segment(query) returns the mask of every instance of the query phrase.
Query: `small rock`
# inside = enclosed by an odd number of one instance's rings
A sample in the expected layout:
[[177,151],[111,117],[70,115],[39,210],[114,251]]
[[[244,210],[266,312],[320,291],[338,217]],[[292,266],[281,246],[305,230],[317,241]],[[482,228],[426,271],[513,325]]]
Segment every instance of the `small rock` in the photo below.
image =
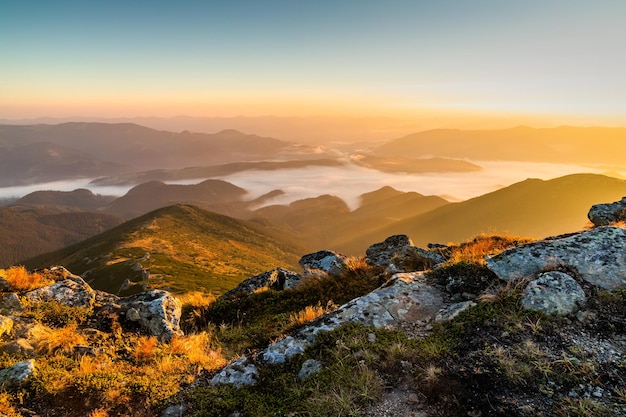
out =
[[621,200],[613,203],[601,204],[593,205],[588,213],[589,220],[596,226],[605,226],[618,221],[626,219],[626,197],[623,197]]
[[376,337],[375,333],[368,333],[367,338],[367,339],[369,343],[375,343],[376,339]]
[[319,361],[312,359],[307,359],[302,365],[301,369],[298,373],[298,380],[302,382],[308,379],[312,376],[320,372],[323,366]]
[[182,417],[184,414],[186,410],[186,405],[181,403],[181,404],[174,405],[170,406],[164,410],[163,411],[160,415],[160,417]]
[[345,265],[345,260],[347,259],[345,256],[329,250],[323,250],[317,252],[305,255],[299,260],[299,264],[305,272],[308,270],[320,270],[332,275],[340,275]]
[[537,311],[542,311],[549,314],[564,316],[572,313],[578,310],[586,301],[586,297],[583,290],[580,286],[573,278],[566,274],[558,271],[552,271],[541,274],[539,278],[529,283],[523,293],[521,302],[524,308]]
[[244,385],[255,385],[258,379],[258,371],[255,365],[251,363],[249,363],[247,358],[243,357],[227,366],[211,380],[211,385],[226,384],[231,384],[237,387]]
[[0,310],[7,313],[18,312],[23,311],[23,306],[21,301],[17,293],[10,293],[3,296],[0,306]]
[[11,367],[0,370],[0,386],[9,387],[13,387],[20,386],[28,381],[35,373],[35,359],[31,359],[16,364]]
[[0,346],[0,351],[4,352],[10,355],[19,355],[30,356],[35,353],[34,347],[30,344],[28,340],[24,338],[18,338],[18,339],[6,343]]
[[604,390],[600,387],[598,386],[597,388],[596,386],[592,393],[592,396],[598,398],[602,398],[603,396]]
[[[168,343],[174,335],[182,335],[180,328],[181,306],[180,301],[169,293],[162,290],[152,290],[140,294],[120,299],[119,304],[122,310],[125,314],[129,314],[144,328],[148,330],[154,335]],[[136,313],[130,311],[135,309]]]

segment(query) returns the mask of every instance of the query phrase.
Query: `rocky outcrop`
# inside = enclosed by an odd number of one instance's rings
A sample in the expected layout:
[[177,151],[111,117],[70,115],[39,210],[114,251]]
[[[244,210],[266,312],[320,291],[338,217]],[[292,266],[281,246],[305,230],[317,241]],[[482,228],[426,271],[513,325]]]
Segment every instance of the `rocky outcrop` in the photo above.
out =
[[[297,332],[272,344],[257,356],[262,362],[272,364],[285,362],[294,356],[303,353],[307,347],[314,343],[319,332],[326,332],[336,329],[345,323],[354,322],[379,328],[397,328],[407,323],[425,327],[434,320],[441,309],[445,307],[445,296],[441,291],[426,283],[423,272],[396,274],[385,285],[366,295],[355,299],[342,306],[335,311],[319,318]],[[247,377],[242,380],[242,375],[252,375],[257,371],[253,360],[243,358],[228,366],[212,380],[213,386],[220,383],[243,384],[243,380],[256,384],[255,378]]]
[[588,213],[589,220],[596,226],[606,226],[613,223],[626,220],[626,197],[623,197],[621,200],[616,202],[603,204],[597,204],[591,207],[590,211]]
[[523,307],[531,310],[540,311],[550,314],[564,316],[575,312],[586,303],[586,297],[582,288],[573,278],[566,274],[558,271],[551,271],[539,275],[539,277],[528,284],[523,293],[521,301]]
[[507,281],[513,280],[528,276],[533,276],[541,272],[562,268],[573,271],[581,279],[591,284],[607,290],[626,288],[626,230],[618,227],[600,227],[588,231],[542,240],[510,249],[486,260],[488,268],[500,278]]
[[119,302],[121,312],[125,314],[126,319],[137,323],[162,340],[168,342],[174,336],[183,334],[180,328],[181,305],[179,301],[166,291],[158,290],[152,290],[140,294],[120,299]]
[[391,236],[381,242],[371,245],[366,251],[366,259],[369,264],[380,266],[386,266],[395,272],[403,270],[403,265],[409,263],[413,265],[417,263],[423,264],[420,269],[428,269],[437,264],[444,262],[444,257],[440,254],[413,246],[412,242],[407,235],[400,234]]
[[257,383],[259,375],[257,368],[248,358],[244,357],[237,360],[226,367],[211,380],[212,385],[223,384],[231,384],[239,387],[243,385],[254,385]]
[[181,335],[180,325],[181,305],[179,301],[168,292],[160,290],[152,290],[128,297],[122,298],[105,292],[93,290],[82,278],[71,274],[67,274],[66,278],[55,283],[26,293],[25,297],[33,302],[43,302],[54,301],[70,307],[82,307],[94,312],[106,310],[110,313],[122,315],[125,319],[138,325],[164,341],[168,341],[175,335]]
[[224,294],[225,297],[240,293],[251,294],[263,288],[268,288],[274,290],[282,290],[294,288],[299,282],[302,276],[300,274],[281,268],[276,268],[276,269],[269,271],[263,273],[247,279],[240,283],[238,286]]
[[331,275],[339,275],[342,271],[345,265],[346,256],[327,250],[324,250],[305,255],[299,260],[299,264],[304,270],[305,274],[311,271],[320,270]]
[[68,275],[66,278],[51,285],[36,289],[25,294],[26,298],[32,301],[46,302],[53,301],[71,307],[80,307],[90,309],[93,307],[96,296],[95,292],[81,277],[74,275]]

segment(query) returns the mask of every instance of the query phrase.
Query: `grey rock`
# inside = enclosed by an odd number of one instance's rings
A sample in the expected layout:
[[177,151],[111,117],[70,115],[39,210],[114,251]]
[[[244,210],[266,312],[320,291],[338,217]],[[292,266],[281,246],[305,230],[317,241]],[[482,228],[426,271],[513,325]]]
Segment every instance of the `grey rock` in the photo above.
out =
[[0,315],[0,337],[6,334],[10,334],[13,328],[14,322],[10,317]]
[[26,298],[32,301],[39,302],[45,302],[54,301],[70,307],[80,307],[92,309],[96,296],[95,292],[81,277],[69,274],[67,278],[50,285],[31,291],[25,294]]
[[298,373],[298,380],[302,382],[305,381],[322,370],[323,366],[322,363],[314,359],[307,359],[302,365],[300,370]]
[[596,226],[605,226],[618,221],[626,220],[626,196],[621,199],[622,200],[612,203],[593,205],[588,213],[589,220]]
[[[173,336],[183,334],[180,328],[181,306],[180,302],[168,292],[160,290],[152,290],[140,294],[120,299],[119,303],[121,310],[127,318],[140,324],[140,325],[165,342],[169,342]],[[132,311],[129,318],[128,315],[130,310],[135,310],[136,314]]]
[[408,247],[412,246],[413,244],[409,237],[403,234],[398,235],[394,235],[387,238],[382,242],[376,243],[370,246],[366,250],[366,259],[368,263],[380,266],[386,266],[394,256],[404,254]]
[[442,255],[414,246],[407,235],[393,235],[381,242],[371,245],[366,251],[366,259],[368,263],[380,266],[388,266],[390,271],[403,270],[402,264],[411,261],[413,265],[417,259],[425,266],[421,269],[428,269],[435,265],[446,261]]
[[0,386],[7,387],[17,387],[22,385],[29,381],[36,371],[34,358],[29,360],[17,363],[11,367],[0,370]]
[[168,407],[164,410],[161,412],[160,417],[180,417],[184,416],[184,414],[187,408],[186,405],[181,403],[182,404],[173,405]]
[[255,385],[258,380],[258,371],[255,365],[249,362],[247,358],[243,357],[224,368],[221,372],[214,376],[211,382],[212,385],[225,384],[230,384],[239,387],[243,385]]
[[320,270],[332,275],[339,275],[342,271],[344,267],[346,258],[345,256],[329,250],[324,250],[305,255],[299,260],[299,264],[305,272],[312,270]]
[[543,271],[550,270],[563,266],[575,271],[579,277],[593,285],[609,290],[626,288],[626,230],[618,227],[597,227],[591,230],[553,238],[531,243],[507,250],[495,256],[486,259],[487,267],[495,273],[499,278],[508,281],[535,275]]
[[17,293],[10,293],[2,296],[2,300],[0,303],[0,311],[7,313],[19,312],[23,310],[23,306],[20,298]]
[[10,286],[7,280],[1,277],[0,278],[0,292],[4,292],[9,291],[10,287]]
[[586,297],[582,288],[573,278],[566,274],[558,271],[552,271],[540,274],[537,279],[529,283],[523,293],[521,302],[524,308],[537,311],[542,311],[548,314],[564,316],[576,312],[586,301]]
[[242,282],[235,288],[224,294],[225,297],[240,293],[251,294],[260,289],[266,287],[275,290],[282,290],[295,288],[302,276],[300,274],[281,268],[276,268],[276,269],[269,271],[263,273],[247,279]]
[[449,321],[457,317],[461,313],[471,307],[475,306],[477,304],[472,301],[465,301],[452,304],[440,310],[435,317],[435,322],[444,322]]

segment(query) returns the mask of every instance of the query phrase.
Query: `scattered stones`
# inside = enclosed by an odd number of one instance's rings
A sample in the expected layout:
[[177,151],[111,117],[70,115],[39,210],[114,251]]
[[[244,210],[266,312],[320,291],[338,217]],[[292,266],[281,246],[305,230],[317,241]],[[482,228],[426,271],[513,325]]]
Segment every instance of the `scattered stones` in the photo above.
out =
[[302,382],[306,381],[310,377],[320,372],[323,367],[322,363],[314,359],[307,359],[302,365],[300,370],[298,373],[298,380]]
[[497,274],[501,279],[508,281],[534,275],[540,272],[565,267],[576,272],[577,276],[591,284],[607,290],[626,288],[626,230],[618,227],[600,227],[591,230],[553,238],[531,243],[507,250],[500,254],[493,257],[487,258],[487,267]]
[[5,387],[17,387],[29,381],[31,377],[35,374],[35,362],[34,358],[29,360],[17,363],[11,367],[0,370],[0,386]]
[[616,202],[603,204],[597,204],[591,207],[590,211],[588,213],[589,220],[596,226],[605,226],[615,222],[626,220],[626,197],[623,197],[621,200]]
[[236,387],[240,387],[244,385],[254,385],[258,380],[259,375],[256,366],[250,362],[246,357],[243,357],[224,368],[221,372],[214,376],[211,382],[212,385],[227,384],[235,385]]
[[539,275],[539,278],[529,283],[523,293],[521,302],[524,307],[531,310],[540,311],[550,314],[564,316],[576,312],[586,301],[586,297],[582,288],[573,278],[566,274],[558,271],[551,271]]
[[329,250],[324,250],[305,255],[299,260],[299,264],[305,272],[312,270],[320,270],[332,275],[339,275],[342,271],[344,267],[346,258],[345,256]]

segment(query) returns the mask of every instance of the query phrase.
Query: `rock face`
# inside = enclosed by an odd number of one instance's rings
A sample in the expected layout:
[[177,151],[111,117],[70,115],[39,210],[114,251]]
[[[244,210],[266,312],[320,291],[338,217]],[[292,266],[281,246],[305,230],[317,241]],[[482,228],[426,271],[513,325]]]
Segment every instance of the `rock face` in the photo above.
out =
[[[396,328],[408,323],[425,326],[434,320],[440,310],[445,306],[443,293],[426,283],[423,272],[395,274],[385,285],[366,295],[355,299],[345,304],[335,311],[322,316],[297,332],[272,344],[258,355],[263,362],[272,364],[285,362],[293,356],[303,353],[307,347],[314,343],[319,332],[331,331],[348,322],[356,322],[380,328]],[[228,366],[211,381],[213,385],[220,383],[239,384],[243,380],[255,383],[254,378],[242,378],[246,374],[253,374],[252,369],[256,372],[256,368],[250,359],[244,358]]]
[[168,341],[175,335],[182,335],[180,328],[181,305],[179,301],[166,291],[154,290],[123,298],[107,293],[93,290],[82,278],[69,274],[66,278],[48,286],[43,287],[27,293],[26,297],[35,302],[55,301],[66,306],[87,308],[92,311],[103,309],[119,314],[123,314],[126,319],[136,323],[164,341]]
[[251,294],[264,287],[275,290],[282,290],[294,288],[298,283],[302,277],[300,274],[281,268],[277,268],[273,270],[268,271],[245,280],[236,287],[223,295],[226,296],[230,296],[239,293]]
[[523,293],[521,302],[525,308],[537,311],[542,311],[549,314],[564,316],[576,312],[586,301],[586,297],[582,288],[573,278],[566,274],[558,271],[552,271],[541,274],[536,280],[529,283]]
[[[419,260],[424,265],[423,269],[427,269],[438,263],[444,262],[444,257],[437,253],[422,249],[414,246],[407,235],[393,235],[381,242],[371,245],[366,251],[366,259],[368,263],[379,266],[388,266],[395,270],[402,270],[402,263],[407,262],[411,257],[414,261]],[[394,261],[401,265],[391,265]]]
[[299,260],[299,264],[305,272],[315,270],[320,270],[332,275],[339,275],[344,267],[345,263],[346,257],[333,251],[325,250],[305,255]]
[[587,231],[548,239],[519,246],[487,259],[487,267],[491,270],[500,278],[507,281],[537,274],[543,271],[553,270],[562,267],[575,271],[578,276],[591,284],[607,290],[626,288],[626,230],[618,227],[600,227]]
[[166,291],[158,290],[153,290],[125,298],[119,300],[121,311],[125,313],[127,319],[138,323],[143,327],[149,330],[154,335],[167,342],[174,336],[183,334],[180,328],[181,305],[179,301]]
[[96,296],[95,292],[81,277],[74,275],[69,275],[66,279],[59,281],[54,284],[47,286],[28,292],[25,297],[33,301],[45,301],[43,302],[55,301],[61,304],[71,307],[81,307],[89,309],[93,307]]
[[7,387],[17,387],[27,382],[35,373],[35,362],[34,358],[29,360],[17,363],[11,367],[0,370],[0,386]]
[[615,222],[626,220],[626,197],[623,197],[621,200],[613,203],[599,204],[592,206],[588,214],[589,220],[596,226],[605,226]]

